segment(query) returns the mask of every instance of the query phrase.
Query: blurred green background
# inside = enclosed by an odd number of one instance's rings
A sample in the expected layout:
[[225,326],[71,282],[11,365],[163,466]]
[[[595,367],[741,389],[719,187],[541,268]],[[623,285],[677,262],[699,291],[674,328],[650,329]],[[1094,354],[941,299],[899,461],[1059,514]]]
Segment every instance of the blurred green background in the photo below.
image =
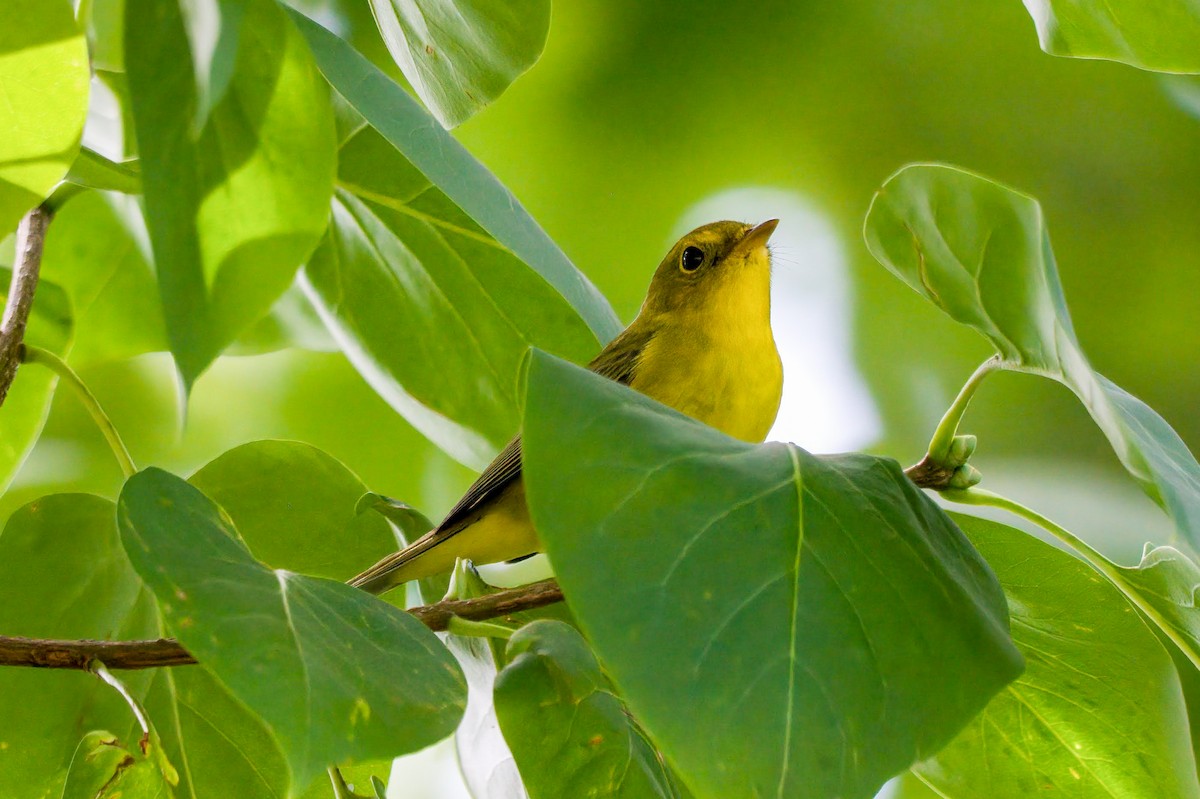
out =
[[[914,463],[960,384],[989,352],[983,341],[943,317],[872,260],[861,241],[861,223],[874,190],[905,162],[953,162],[1030,193],[1043,203],[1078,335],[1097,369],[1160,411],[1194,451],[1200,444],[1200,338],[1195,329],[1200,290],[1200,128],[1160,77],[1118,64],[1055,58],[1040,51],[1032,22],[1019,0],[744,4],[578,0],[556,4],[545,54],[499,101],[456,131],[461,141],[503,180],[628,321],[635,315],[652,270],[677,234],[710,215],[779,216],[775,306],[788,383],[779,433],[817,451],[862,447]],[[185,425],[179,418],[172,367],[164,354],[88,367],[82,375],[108,409],[139,465],[156,464],[187,473],[239,442],[270,437],[304,439],[340,457],[375,490],[411,501],[436,518],[473,476],[433,448],[379,399],[338,353],[293,350],[252,357],[224,357],[196,386]],[[1065,388],[1029,377],[1001,374],[987,381],[965,423],[982,441],[975,460],[989,486],[1040,508],[1111,552],[1132,559],[1145,539],[1165,540],[1169,526],[1122,472],[1104,439]],[[60,390],[39,445],[0,504],[1,513],[50,491],[81,490],[115,496],[121,473],[74,396]],[[366,2],[297,2],[387,66]],[[404,319],[396,319],[396,346],[404,347]]]

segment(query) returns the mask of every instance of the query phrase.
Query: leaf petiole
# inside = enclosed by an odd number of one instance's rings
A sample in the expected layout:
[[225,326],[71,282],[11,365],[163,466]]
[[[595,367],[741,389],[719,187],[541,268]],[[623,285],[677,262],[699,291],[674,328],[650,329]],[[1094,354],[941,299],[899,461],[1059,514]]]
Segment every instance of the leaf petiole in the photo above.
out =
[[123,698],[130,708],[142,731],[144,740],[150,736],[150,725],[145,711],[120,680],[108,670],[100,660],[92,660],[87,669],[104,682],[114,688]]
[[513,630],[502,625],[483,621],[479,621],[463,618],[459,616],[450,616],[446,630],[452,634],[469,637],[478,637],[497,638],[508,640],[513,635]]
[[970,488],[963,490],[947,490],[941,492],[941,496],[950,501],[971,505],[993,507],[1005,510],[1042,528],[1076,552],[1098,572],[1106,578],[1140,611],[1148,618],[1194,663],[1200,666],[1200,651],[1195,644],[1180,634],[1170,622],[1150,603],[1143,598],[1137,588],[1128,581],[1121,567],[1106,558],[1098,551],[1061,526],[1034,510],[1006,497],[984,489]]
[[956,398],[939,423],[928,446],[928,455],[931,460],[939,464],[947,464],[961,420],[975,392],[982,381],[989,373],[1003,366],[1003,362],[999,355],[993,355],[979,366],[963,386]]
[[106,439],[126,478],[133,476],[138,470],[116,429],[94,395],[78,375],[67,363],[50,351],[35,346],[24,344],[21,359],[23,363],[37,363],[50,369],[75,390],[81,401]]

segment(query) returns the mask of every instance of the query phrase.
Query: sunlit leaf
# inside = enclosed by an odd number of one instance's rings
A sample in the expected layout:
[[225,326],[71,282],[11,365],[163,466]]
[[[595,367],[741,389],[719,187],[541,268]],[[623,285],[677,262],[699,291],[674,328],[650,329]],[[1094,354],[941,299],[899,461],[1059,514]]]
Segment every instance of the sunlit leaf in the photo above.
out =
[[1118,61],[1148,70],[1177,73],[1200,73],[1200,7],[1191,2],[1176,0],[1023,0],[1035,24],[1042,49],[1053,55]]
[[1108,796],[1128,798],[1200,797],[1183,696],[1171,658],[1125,597],[1084,562],[1021,531],[991,521],[956,515],[955,519],[995,570],[1008,596],[1013,640],[1026,658],[1026,672],[1004,690],[945,748],[915,770],[947,799],[1020,799],[1037,794],[1074,799]]
[[224,686],[264,722],[283,751],[297,792],[307,787],[328,765],[350,758],[366,760],[400,755],[423,747],[447,735],[459,721],[466,696],[461,671],[433,634],[413,617],[343,583],[267,568],[254,560],[220,509],[195,488],[162,470],[148,469],[127,481],[117,509],[123,541],[132,564],[154,592],[169,629]]
[[145,232],[136,200],[93,192],[73,198],[57,215],[47,237],[42,267],[44,276],[62,286],[68,293],[75,318],[75,334],[69,360],[74,365],[117,359],[167,349],[166,335],[152,267],[147,258]]
[[509,662],[496,680],[495,692],[496,712],[532,799],[553,799],[570,795],[637,799],[682,796],[675,779],[613,690],[595,657],[580,634],[568,624],[545,619],[523,627],[510,640],[507,651]]
[[882,264],[953,319],[978,331],[994,345],[1007,368],[1050,377],[1063,383],[1077,395],[1106,436],[1124,466],[1150,496],[1170,514],[1182,536],[1200,546],[1200,465],[1174,430],[1151,408],[1092,370],[1076,338],[1062,292],[1041,206],[1034,199],[972,173],[941,165],[915,165],[904,168],[889,179],[875,196],[864,229],[868,248]]
[[887,778],[940,748],[1022,669],[1009,637],[1003,596],[992,572],[946,515],[906,479],[895,462],[863,455],[815,457],[791,445],[739,443],[609,380],[535,352],[531,365],[524,425],[526,484],[533,517],[572,610],[631,709],[697,796],[805,795],[812,797],[870,797]]
[[245,6],[234,74],[222,100],[214,106],[198,136],[192,130],[197,101],[183,20],[176,4],[147,0],[127,0],[125,40],[130,92],[141,158],[147,219],[171,347],[184,382],[188,386],[235,337],[262,316],[291,283],[293,276],[326,227],[335,165],[334,127],[327,92],[302,39],[277,4],[268,0],[251,0]]
[[304,270],[306,281],[331,330],[360,372],[385,399],[437,445],[462,462],[478,469],[484,467],[519,427],[517,383],[522,356],[532,343],[579,360],[588,360],[599,345],[572,309],[541,279],[454,209],[415,172],[409,172],[426,202],[370,204],[340,190],[329,231]]
[[508,190],[400,87],[341,39],[297,12],[291,16],[310,44],[319,67],[338,93],[447,199],[499,243],[513,253],[560,293],[585,321],[601,343],[606,343],[620,331],[620,324],[606,300],[572,264]]
[[422,100],[447,129],[459,125],[498,97],[514,80],[536,62],[543,49],[550,23],[551,0],[518,0],[501,4],[479,0],[454,0],[450,2],[431,2],[427,0],[371,0],[372,10],[391,55]]
[[196,82],[196,114],[193,127],[198,131],[207,120],[209,114],[224,96],[230,85],[234,72],[243,18],[247,4],[244,0],[178,0],[185,26]]
[[136,160],[124,163],[112,162],[84,146],[80,151],[71,166],[66,177],[68,182],[81,186],[100,190],[121,192],[129,194],[140,194],[142,190],[141,181],[140,165]]
[[90,74],[86,39],[76,24],[69,0],[5,0],[0,35],[0,170],[0,235],[5,235],[28,209],[38,204],[65,174],[77,154],[86,115]]
[[[6,489],[36,442],[46,420],[57,379],[51,371],[39,365],[19,366],[0,411],[0,491]],[[65,355],[72,339],[74,326],[69,299],[63,289],[47,279],[39,281],[24,338],[25,342],[48,350],[60,356]],[[11,270],[0,267],[0,294],[6,301],[11,279]]]

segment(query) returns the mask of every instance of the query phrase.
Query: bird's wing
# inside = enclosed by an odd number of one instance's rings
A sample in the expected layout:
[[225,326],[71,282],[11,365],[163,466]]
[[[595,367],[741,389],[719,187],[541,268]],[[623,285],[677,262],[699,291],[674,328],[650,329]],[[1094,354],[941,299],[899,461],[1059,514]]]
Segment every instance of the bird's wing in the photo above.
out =
[[[520,476],[522,470],[521,455],[521,440],[519,435],[512,439],[494,460],[490,463],[436,528],[438,532],[451,531],[475,510],[492,499]],[[588,366],[591,371],[628,386],[633,377],[639,355],[652,335],[648,332],[642,333],[631,326],[609,344]]]

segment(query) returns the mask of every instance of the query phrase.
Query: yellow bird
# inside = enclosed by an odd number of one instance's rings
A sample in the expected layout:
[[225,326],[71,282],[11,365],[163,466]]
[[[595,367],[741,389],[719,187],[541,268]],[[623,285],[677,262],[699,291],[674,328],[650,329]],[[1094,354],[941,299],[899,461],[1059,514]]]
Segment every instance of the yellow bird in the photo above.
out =
[[[770,325],[770,256],[766,243],[779,222],[773,219],[755,226],[727,220],[699,227],[679,240],[658,266],[638,317],[588,365],[590,370],[628,386],[736,438],[761,443],[777,416],[782,391],[782,368]],[[518,435],[501,452],[436,528],[352,579],[351,584],[377,594],[411,580],[451,570],[459,557],[483,564],[524,558],[541,550],[527,507],[521,469],[521,443]]]

